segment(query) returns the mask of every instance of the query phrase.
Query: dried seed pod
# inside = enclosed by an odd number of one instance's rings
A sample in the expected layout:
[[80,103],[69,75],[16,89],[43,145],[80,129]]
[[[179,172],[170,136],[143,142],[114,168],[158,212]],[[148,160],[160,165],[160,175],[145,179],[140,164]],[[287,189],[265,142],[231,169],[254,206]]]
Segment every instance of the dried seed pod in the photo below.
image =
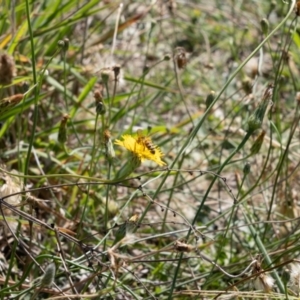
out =
[[101,88],[96,90],[95,89],[94,95],[94,97],[97,103],[97,101],[102,101],[103,97],[102,94],[103,88],[101,85]]
[[115,153],[112,140],[111,139],[111,134],[109,130],[107,129],[105,130],[104,131],[104,140],[106,151],[106,153],[107,157],[111,159],[111,158],[115,158]]
[[290,60],[291,56],[289,52],[284,49],[282,51],[282,58],[284,62],[288,64]]
[[114,65],[112,68],[113,73],[114,71],[114,80],[117,81],[120,74],[121,66],[119,65]]
[[96,90],[94,93],[95,102],[96,104],[96,113],[100,115],[101,115],[105,114],[106,110],[105,103],[104,105],[103,100],[102,92],[103,88],[101,85],[101,88]]
[[267,110],[268,105],[270,104],[269,100],[271,100],[273,93],[273,89],[274,87],[271,83],[266,89],[260,102],[258,106],[254,112],[249,118],[247,123],[248,127],[248,132],[251,133],[260,128],[261,128],[265,114]]
[[105,104],[101,101],[99,102],[97,102],[96,105],[96,113],[100,115],[104,115],[106,111],[106,109]]
[[252,78],[250,78],[247,76],[243,78],[242,83],[242,87],[246,94],[248,95],[252,93],[253,83],[251,79]]
[[64,143],[67,141],[67,127],[66,125],[69,118],[69,115],[67,114],[65,114],[62,119],[60,125],[58,135],[58,141],[63,144]]
[[177,65],[179,69],[181,69],[185,67],[187,63],[186,52],[184,48],[182,47],[177,47],[175,50],[174,60]]
[[105,129],[104,132],[104,140],[106,144],[111,138],[111,132],[107,129]]
[[246,175],[250,173],[251,169],[251,165],[248,163],[246,163],[243,169],[243,173]]
[[174,249],[179,252],[189,252],[193,251],[195,247],[193,246],[179,241],[175,241],[174,245]]
[[2,113],[12,107],[20,103],[24,96],[23,94],[16,94],[6,98],[0,100],[0,112]]

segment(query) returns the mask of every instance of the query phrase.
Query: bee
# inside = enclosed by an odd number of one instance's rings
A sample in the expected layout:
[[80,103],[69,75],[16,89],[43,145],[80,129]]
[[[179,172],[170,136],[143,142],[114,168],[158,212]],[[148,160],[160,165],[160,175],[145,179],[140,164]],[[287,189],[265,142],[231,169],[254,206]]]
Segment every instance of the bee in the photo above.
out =
[[143,134],[142,130],[138,130],[137,133],[137,143],[141,144],[149,150],[151,154],[155,154],[156,150],[156,146],[154,145],[153,144],[150,137]]

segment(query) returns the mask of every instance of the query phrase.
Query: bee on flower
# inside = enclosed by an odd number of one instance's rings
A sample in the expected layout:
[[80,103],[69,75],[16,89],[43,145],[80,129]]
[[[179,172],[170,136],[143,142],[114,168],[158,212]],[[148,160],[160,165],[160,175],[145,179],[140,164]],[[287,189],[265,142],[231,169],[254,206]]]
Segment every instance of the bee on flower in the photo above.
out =
[[137,136],[127,135],[127,134],[122,136],[122,140],[117,140],[116,139],[115,144],[119,145],[125,148],[130,151],[133,155],[137,156],[142,163],[145,160],[151,160],[155,162],[160,166],[163,166],[167,164],[162,160],[163,154],[159,147],[153,144],[151,138],[148,136],[143,136],[142,131],[138,130]]
[[[139,130],[136,135],[132,135],[126,134],[122,136],[122,140],[115,140],[115,144],[123,147],[127,149],[132,155],[131,159],[123,171],[119,175],[123,178],[127,176],[132,172],[145,160],[150,160],[156,162],[159,166],[163,166],[167,164],[161,159],[164,155],[159,147],[154,144],[149,136],[144,136],[141,130]],[[120,176],[117,177],[120,178]]]
[[137,143],[142,145],[146,148],[152,153],[150,154],[155,154],[155,153],[157,146],[153,144],[151,138],[148,136],[144,136],[142,130],[138,130],[137,133]]

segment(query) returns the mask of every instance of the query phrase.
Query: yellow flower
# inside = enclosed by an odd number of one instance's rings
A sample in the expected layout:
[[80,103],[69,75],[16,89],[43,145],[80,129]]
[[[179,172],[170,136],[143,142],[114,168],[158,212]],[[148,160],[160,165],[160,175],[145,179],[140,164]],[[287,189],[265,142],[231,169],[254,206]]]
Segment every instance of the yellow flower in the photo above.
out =
[[119,145],[127,149],[128,150],[142,162],[145,159],[155,161],[158,165],[163,166],[167,164],[161,159],[163,155],[163,154],[159,147],[156,146],[152,144],[151,138],[147,136],[143,136],[139,135],[135,137],[130,135],[123,135],[122,138],[124,140],[117,140],[116,139],[115,144]]

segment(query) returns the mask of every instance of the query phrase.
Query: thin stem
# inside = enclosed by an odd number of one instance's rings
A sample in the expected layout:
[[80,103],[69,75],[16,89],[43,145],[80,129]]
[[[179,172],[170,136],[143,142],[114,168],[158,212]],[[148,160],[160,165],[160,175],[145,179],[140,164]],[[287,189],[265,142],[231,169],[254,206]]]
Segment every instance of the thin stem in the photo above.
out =
[[[34,104],[33,121],[31,133],[29,140],[29,143],[26,160],[24,170],[24,175],[27,175],[28,173],[30,158],[35,137],[35,133],[37,124],[38,114],[38,107],[37,105],[38,101],[39,91],[36,86],[37,84],[36,62],[35,52],[35,48],[33,38],[33,34],[31,25],[30,14],[29,2],[30,1],[26,0],[25,7],[26,5],[26,14],[30,39],[31,50],[32,72],[33,76],[34,92],[34,99],[35,97]],[[26,177],[24,177],[24,186],[26,186]]]

